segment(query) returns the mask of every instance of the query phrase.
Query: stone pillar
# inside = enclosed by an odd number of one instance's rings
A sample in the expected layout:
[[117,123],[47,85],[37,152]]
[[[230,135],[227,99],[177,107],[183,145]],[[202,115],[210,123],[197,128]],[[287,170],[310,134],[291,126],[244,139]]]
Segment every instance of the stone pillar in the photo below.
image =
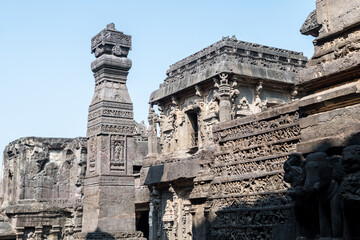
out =
[[231,120],[231,111],[230,92],[231,88],[227,78],[228,76],[229,75],[223,73],[219,75],[221,79],[220,81],[219,88],[220,103],[219,104],[219,118],[220,122],[223,122]]
[[50,229],[50,233],[48,237],[48,240],[57,240],[59,239],[60,227],[59,225],[53,225],[51,231]]
[[158,139],[157,136],[157,130],[158,116],[152,106],[150,106],[148,120],[149,124],[148,137],[148,156],[153,156],[157,154]]
[[155,236],[154,231],[155,233],[154,228],[154,217],[153,219],[154,213],[154,201],[151,201],[150,199],[149,208],[149,217],[148,221],[149,225],[149,240],[153,240],[157,238],[153,237]]
[[185,226],[184,239],[192,239],[192,234],[193,236],[192,229],[193,221],[191,211],[191,205],[192,207],[190,200],[184,200],[183,205],[183,209],[185,217]]
[[24,227],[16,227],[15,231],[16,233],[16,240],[23,240],[24,234]]
[[157,211],[160,209],[159,206],[160,202],[159,198],[159,194],[154,185],[152,188],[150,195],[150,200],[149,207],[150,205],[149,216],[149,240],[154,240],[158,239],[158,215]]
[[91,49],[96,58],[91,64],[91,68],[94,73],[95,81],[95,92],[89,108],[87,136],[88,140],[88,154],[86,175],[84,181],[84,199],[82,233],[107,233],[117,237],[125,232],[135,232],[135,193],[133,171],[133,162],[135,154],[134,138],[135,122],[133,118],[133,106],[126,86],[127,76],[132,64],[127,56],[131,46],[131,36],[116,30],[114,24],[108,24],[105,29],[92,38]]

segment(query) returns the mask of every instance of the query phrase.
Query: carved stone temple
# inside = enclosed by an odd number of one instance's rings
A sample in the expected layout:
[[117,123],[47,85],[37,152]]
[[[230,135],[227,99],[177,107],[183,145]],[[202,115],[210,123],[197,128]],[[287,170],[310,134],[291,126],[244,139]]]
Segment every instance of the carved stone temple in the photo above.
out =
[[131,36],[116,30],[114,24],[109,24],[91,40],[91,50],[96,56],[91,65],[95,80],[95,92],[89,108],[87,135],[83,139],[27,137],[12,141],[4,150],[1,186],[0,239],[32,240],[111,239],[185,240],[196,239],[274,239],[278,240],[307,239],[360,239],[360,0],[316,0],[316,10],[311,12],[301,28],[301,34],[314,36],[314,55],[308,60],[302,53],[240,41],[235,36],[227,37],[170,66],[165,81],[149,97],[148,127],[134,121],[132,103],[126,86],[127,76],[132,65],[128,55],[131,48]]

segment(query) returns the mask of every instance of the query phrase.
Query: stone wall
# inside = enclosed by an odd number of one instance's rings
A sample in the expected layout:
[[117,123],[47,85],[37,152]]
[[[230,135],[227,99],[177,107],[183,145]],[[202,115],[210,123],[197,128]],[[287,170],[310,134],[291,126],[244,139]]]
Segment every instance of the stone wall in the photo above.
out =
[[175,239],[180,235],[184,239],[253,239],[260,235],[264,239],[281,239],[281,237],[293,237],[295,226],[293,220],[291,200],[286,196],[286,191],[289,185],[283,181],[283,165],[290,153],[294,152],[300,136],[298,101],[271,108],[258,114],[213,125],[213,137],[215,145],[206,149],[201,150],[189,157],[168,162],[163,165],[151,166],[147,174],[145,184],[152,185],[150,196],[150,239]]

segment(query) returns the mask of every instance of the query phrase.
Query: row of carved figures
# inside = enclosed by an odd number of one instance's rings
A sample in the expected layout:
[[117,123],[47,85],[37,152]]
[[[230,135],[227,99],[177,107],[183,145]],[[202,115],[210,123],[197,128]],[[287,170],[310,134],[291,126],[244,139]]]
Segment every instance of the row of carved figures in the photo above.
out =
[[176,140],[180,138],[177,134],[186,121],[186,117],[187,113],[196,113],[200,134],[198,137],[205,141],[208,140],[212,141],[211,126],[212,125],[220,120],[221,122],[221,101],[228,101],[231,107],[226,113],[232,116],[228,119],[233,119],[257,113],[267,108],[267,100],[260,100],[260,93],[263,87],[261,82],[255,87],[255,97],[251,104],[245,96],[240,99],[240,92],[238,88],[236,79],[229,80],[227,74],[219,74],[221,80],[215,79],[214,82],[214,88],[206,95],[200,87],[196,85],[195,88],[195,97],[199,97],[192,102],[194,103],[181,105],[179,99],[173,96],[171,100],[171,104],[166,108],[160,104],[158,107],[160,114],[158,115],[151,104],[148,118],[150,127],[149,134],[155,136],[156,134],[157,124],[160,128],[160,144],[163,149],[174,150],[176,149],[171,149],[171,140]]
[[359,229],[360,217],[360,145],[350,145],[343,149],[342,156],[328,156],[323,152],[317,152],[307,155],[305,159],[301,154],[297,153],[292,154],[284,164],[284,180],[292,185],[288,190],[288,195],[293,199],[295,215],[297,226],[297,235],[298,239],[331,239],[360,239],[360,227]]

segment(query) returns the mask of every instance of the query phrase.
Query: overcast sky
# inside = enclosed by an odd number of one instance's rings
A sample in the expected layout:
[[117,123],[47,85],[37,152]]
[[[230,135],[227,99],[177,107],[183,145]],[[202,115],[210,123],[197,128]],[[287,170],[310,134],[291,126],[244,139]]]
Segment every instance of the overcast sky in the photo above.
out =
[[115,23],[117,29],[133,36],[133,48],[128,57],[132,60],[133,66],[128,77],[128,89],[134,105],[135,121],[147,120],[148,100],[150,93],[158,88],[160,83],[165,79],[165,73],[169,65],[218,41],[224,36],[235,36],[240,40],[303,52],[308,58],[313,54],[312,37],[300,35],[299,29],[308,15],[315,7],[315,0],[180,0],[176,1],[136,0],[96,0],[23,1],[9,0],[0,2],[0,41],[1,45],[0,76],[1,91],[0,98],[0,149],[4,149],[9,142],[25,136],[58,137],[74,137],[86,135],[88,109],[94,90],[94,79],[89,65],[95,58],[90,52],[90,39],[111,22]]

